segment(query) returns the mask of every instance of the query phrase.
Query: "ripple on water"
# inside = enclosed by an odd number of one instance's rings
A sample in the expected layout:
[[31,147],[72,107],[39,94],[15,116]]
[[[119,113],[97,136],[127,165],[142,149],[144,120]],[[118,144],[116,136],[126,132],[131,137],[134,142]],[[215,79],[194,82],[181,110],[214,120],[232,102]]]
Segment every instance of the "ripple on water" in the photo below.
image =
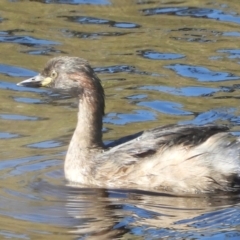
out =
[[68,21],[72,22],[76,22],[82,24],[110,24],[111,20],[108,20],[94,17],[84,16],[59,16],[61,19],[62,17],[67,19]]
[[135,23],[125,22],[115,22],[109,25],[112,27],[121,28],[131,29],[134,28],[139,28],[142,26],[140,25]]
[[24,164],[16,166],[9,174],[12,176],[22,175],[27,173],[30,172],[36,171],[37,172],[48,168],[53,166],[55,167],[61,164],[62,162],[61,160],[53,159],[51,160],[47,159],[49,160],[44,160],[33,162],[32,160],[30,164]]
[[174,15],[183,17],[187,16],[197,18],[204,18],[213,19],[218,21],[229,22],[240,24],[240,17],[238,13],[232,12],[226,13],[220,10],[216,9],[207,8],[191,7],[165,7],[161,8],[153,8],[145,9],[141,10],[142,13],[147,16],[152,15],[163,14],[170,15]]
[[32,144],[27,145],[27,147],[32,148],[37,148],[46,149],[59,147],[65,145],[62,142],[54,140],[50,140],[48,141],[44,141]]
[[33,55],[50,55],[50,53],[66,53],[63,51],[57,50],[51,45],[59,45],[60,43],[53,41],[41,39],[34,38],[30,36],[22,35],[23,36],[17,35],[14,34],[21,32],[26,32],[25,30],[19,29],[13,29],[15,30],[10,30],[2,32],[0,32],[0,42],[17,43],[23,45],[29,49],[25,50],[21,50],[22,53],[25,53]]
[[140,90],[144,90],[157,91],[175,95],[180,96],[194,97],[205,96],[209,96],[220,91],[224,91],[223,89],[217,88],[206,87],[196,86],[192,86],[176,88],[177,87],[162,86],[158,85],[156,86],[143,86],[139,87]]
[[32,92],[41,93],[45,93],[48,91],[43,89],[37,88],[32,88],[24,87],[16,85],[16,83],[15,83],[0,81],[0,89],[4,89],[9,90],[23,92]]
[[[239,225],[238,211],[230,208],[219,209],[215,206],[239,201],[238,196],[232,201],[223,197],[219,196],[212,199],[207,197],[192,197],[190,198],[178,196],[176,202],[176,196],[164,193],[153,193],[135,190],[94,189],[94,191],[90,189],[81,189],[73,188],[69,193],[67,208],[69,214],[72,218],[79,219],[78,228],[76,228],[72,232],[79,235],[83,238],[90,235],[96,236],[102,236],[102,239],[106,239],[110,235],[112,239],[117,239],[119,235],[123,237],[125,233],[134,234],[127,238],[130,239],[143,236],[148,239],[159,239],[163,238],[180,239],[196,238],[200,238],[217,235],[227,235],[224,230],[231,225],[231,216],[235,221],[232,225],[235,226]],[[229,220],[224,226],[222,224],[224,212]],[[86,224],[87,219],[91,219],[91,225]],[[202,209],[207,207],[210,213]],[[198,219],[202,225],[197,225]],[[222,221],[216,220],[218,216]],[[209,205],[214,206],[210,209]],[[105,228],[104,232],[100,231]],[[85,223],[83,228],[82,223]]]
[[110,5],[110,1],[108,0],[31,0],[33,1],[45,3],[50,4],[74,4],[72,5],[84,4],[101,5]]
[[33,46],[42,45],[56,45],[60,44],[60,43],[53,41],[42,39],[40,39],[25,35],[14,35],[12,31],[8,32],[6,31],[4,32],[0,32],[0,42],[15,43],[31,47]]
[[[11,95],[15,101],[25,103],[19,104],[10,99],[9,104],[22,108],[24,115],[17,115],[16,108],[9,106],[10,111],[2,113],[3,118],[1,128],[0,138],[3,143],[0,164],[0,226],[0,238],[29,239],[52,239],[56,238],[97,239],[191,239],[230,238],[239,239],[239,194],[235,198],[226,194],[222,198],[213,194],[201,196],[176,196],[169,194],[134,190],[90,189],[79,187],[66,186],[63,174],[63,161],[65,154],[62,145],[65,144],[66,134],[59,139],[52,136],[39,140],[34,139],[34,134],[28,126],[25,130],[32,134],[22,141],[13,138],[20,136],[11,131],[10,124],[18,126],[19,121],[31,121],[44,120],[34,116],[41,116],[41,112],[32,106],[28,109],[26,104],[36,104],[43,103],[38,93],[46,93],[50,90],[19,87],[7,80],[19,82],[12,77],[30,77],[37,73],[28,73],[12,69],[0,72],[1,74],[10,76],[6,81],[0,81],[0,89],[4,96],[10,93],[4,89],[12,90]],[[208,96],[220,92],[216,97],[222,97],[222,92],[237,91],[233,94],[225,94],[231,97],[238,97],[239,85],[234,85],[230,82],[223,82],[227,87],[222,87],[217,83],[201,83],[197,81],[214,81],[235,80],[231,72],[236,73],[237,64],[228,66],[227,62],[233,62],[227,57],[239,59],[237,52],[224,52],[216,54],[223,56],[218,67],[226,66],[226,73],[212,71],[210,67],[192,66],[189,61],[192,52],[196,61],[198,57],[185,46],[180,52],[188,65],[172,65],[164,72],[173,70],[176,77],[181,80],[174,83],[162,78],[160,84],[157,78],[151,78],[149,83],[142,81],[138,74],[154,76],[163,76],[155,73],[141,71],[141,69],[159,69],[159,62],[153,60],[166,60],[179,59],[178,63],[182,62],[181,57],[173,51],[167,52],[160,52],[154,49],[146,49],[146,44],[149,38],[149,32],[155,32],[160,23],[147,25],[148,17],[140,16],[137,9],[157,6],[178,6],[185,6],[192,1],[147,1],[143,0],[131,1],[120,1],[106,9],[102,6],[69,6],[62,4],[112,4],[115,0],[7,0],[4,16],[9,19],[0,25],[13,24],[14,7],[19,7],[19,17],[26,12],[26,4],[41,6],[38,11],[30,11],[28,20],[21,22],[23,28],[30,29],[40,25],[40,32],[25,32],[8,31],[0,33],[10,45],[2,43],[2,47],[9,47],[9,51],[15,52],[25,58],[32,65],[26,54],[39,55],[54,55],[65,52],[56,50],[59,45],[44,39],[49,30],[64,29],[62,22],[67,27],[70,23],[56,17],[56,13],[51,15],[51,9],[57,7],[60,15],[67,15],[70,8],[74,9],[70,14],[89,15],[94,18],[75,19],[76,23],[72,23],[79,32],[68,30],[58,35],[59,41],[63,43],[67,41],[84,42],[83,51],[85,45],[93,43],[93,39],[100,39],[98,51],[102,53],[101,57],[95,59],[95,64],[101,64],[101,59],[105,59],[105,67],[96,68],[96,72],[106,74],[108,78],[119,80],[122,76],[131,78],[131,86],[126,82],[118,82],[106,90],[112,99],[119,94],[126,99],[126,103],[145,110],[129,111],[119,103],[121,111],[107,114],[104,119],[113,129],[109,134],[114,136],[114,125],[130,124],[129,129],[138,122],[145,126],[147,121],[155,121],[161,113],[167,114],[174,120],[174,115],[184,116],[191,114],[189,123],[200,124],[217,122],[240,126],[236,98],[229,103],[228,99],[219,101],[214,97],[207,98],[208,103],[198,108],[197,103],[202,99],[190,98]],[[238,40],[227,36],[240,37],[239,31],[234,32],[233,24],[224,24],[224,33],[214,29],[221,29],[223,18],[218,20],[202,8],[186,8],[185,12],[169,13],[172,21],[166,21],[164,29],[170,30],[161,35],[163,46],[169,43],[167,38],[178,34],[184,40],[195,42],[190,44],[194,49],[203,46],[207,55],[213,49],[223,49],[230,42]],[[195,28],[184,28],[182,21],[175,21],[174,27],[177,31],[171,30],[172,22],[183,16],[188,20],[196,15],[203,20],[191,20]],[[127,36],[134,38],[138,47],[129,53],[129,41],[122,42],[120,50],[117,45]],[[54,107],[53,114],[56,118],[65,106],[65,101],[51,103]],[[136,49],[142,49],[146,64],[135,65],[135,60],[142,59],[136,55]],[[143,34],[141,40],[136,37],[136,27],[141,26],[131,22],[138,20],[142,24]],[[184,86],[180,76],[191,77],[192,86]],[[107,43],[111,49],[118,49],[118,54],[110,55],[104,51]],[[68,44],[62,44],[60,48],[72,54],[77,54]],[[185,111],[186,101],[193,104],[187,110],[192,111],[196,109],[203,112],[194,113]],[[221,106],[235,104],[232,109],[228,108],[216,109],[216,105]],[[110,66],[116,57],[120,59],[120,65]],[[151,101],[161,99],[161,92],[166,93],[163,101]],[[224,8],[223,14],[217,13],[221,18],[228,14]],[[213,63],[206,54],[207,66]],[[203,29],[211,23],[216,24],[210,29]],[[206,7],[211,7],[212,2],[206,1]],[[31,38],[37,33],[40,39]],[[46,20],[52,24],[44,27]],[[60,135],[64,134],[61,129],[57,129]],[[228,13],[234,17],[238,18],[237,14]],[[124,14],[126,9],[132,16]],[[49,15],[47,20],[41,14]],[[203,7],[203,2],[195,0]],[[95,55],[91,53],[89,57],[93,59]],[[132,34],[122,37],[117,37],[125,34]],[[213,44],[201,44],[213,41]],[[103,132],[109,132],[106,127]],[[47,57],[39,56],[42,60]],[[5,63],[4,56],[1,63]],[[38,94],[24,93],[33,92]],[[118,19],[113,21],[107,19]],[[91,26],[86,24],[96,24]]]
[[148,95],[146,94],[135,94],[137,95],[132,95],[125,98],[128,99],[135,100],[144,99],[148,97]]
[[155,60],[169,60],[185,58],[185,55],[181,54],[173,53],[165,53],[159,52],[152,50],[140,50],[142,51],[137,51],[138,55],[142,56],[144,58]]
[[211,30],[202,28],[195,28],[183,27],[185,28],[180,28],[172,30],[171,31],[174,35],[174,33],[178,33],[182,35],[178,36],[173,36],[169,37],[171,38],[178,41],[196,42],[201,43],[207,43],[216,42],[219,38],[216,37],[223,35],[223,33],[215,30]]
[[124,65],[114,65],[116,66],[100,67],[96,67],[95,66],[94,71],[98,73],[98,72],[103,73],[114,73],[125,72],[136,73],[134,72],[138,71],[134,66]]
[[8,139],[22,137],[18,134],[17,134],[6,132],[0,132],[0,139]]
[[[44,223],[56,222],[61,223],[56,219],[61,216],[64,217],[64,212],[58,216],[57,212],[62,208],[64,208],[64,204],[60,203],[59,198],[57,203],[56,198],[49,207],[49,198],[54,197],[52,193],[44,196],[31,185],[39,183],[40,179],[51,182],[55,179],[58,179],[58,183],[63,176],[59,169],[62,169],[62,160],[56,159],[60,155],[39,156],[34,155],[32,156],[18,159],[0,160],[0,175],[1,181],[0,185],[1,193],[0,206],[6,205],[6,208],[0,208],[0,212],[1,216],[7,216],[15,219],[19,219],[29,221],[33,224],[46,222]],[[11,181],[12,185],[5,188],[6,181]],[[1,233],[5,226],[1,223]],[[54,188],[53,184],[51,188]]]
[[141,102],[136,105],[147,107],[162,113],[172,115],[177,115],[181,116],[186,115],[190,115],[194,114],[188,111],[181,110],[181,109],[183,106],[179,103],[167,101],[154,100],[156,101]]
[[99,67],[95,67],[94,70],[95,72],[100,73],[110,73],[110,74],[114,73],[125,72],[130,73],[143,75],[158,76],[158,77],[163,75],[157,74],[159,73],[154,73],[150,72],[142,71],[138,69],[134,66],[126,65],[114,65],[116,66]]
[[191,120],[184,121],[181,123],[188,124],[202,125],[206,124],[211,123],[225,122],[229,122],[234,123],[234,120],[240,119],[240,117],[236,117],[234,114],[236,110],[237,109],[231,108],[220,108],[216,109],[212,109],[208,111],[205,112],[195,113],[195,118]]
[[23,121],[33,121],[48,120],[47,118],[38,117],[28,116],[13,114],[0,114],[0,119],[8,120]]
[[220,53],[224,53],[228,54],[228,58],[233,59],[237,59],[235,58],[239,59],[240,57],[240,49],[221,49],[216,52]]
[[146,110],[136,110],[132,112],[134,113],[128,113],[130,114],[124,113],[108,113],[104,118],[103,122],[105,123],[109,123],[117,125],[123,125],[131,123],[138,122],[152,121],[156,119],[156,117],[154,113]]
[[23,53],[25,53],[31,55],[39,55],[50,56],[54,54],[66,54],[67,52],[55,49],[54,47],[44,46],[37,46],[33,47],[27,47],[31,49],[20,51]]
[[[42,155],[34,155],[27,157],[14,159],[2,160],[0,162],[0,169],[1,173],[0,178],[3,179],[17,175],[21,175],[32,170],[36,171],[39,169],[46,169],[50,166],[52,166],[56,171],[55,166],[58,170],[59,163],[60,165],[63,161],[56,158],[63,155],[63,153],[58,154],[46,156]],[[38,174],[42,174],[40,170]],[[21,183],[19,182],[18,186]],[[1,182],[0,187],[2,183]]]
[[72,38],[73,37],[87,39],[98,39],[102,37],[113,37],[126,35],[131,33],[129,32],[94,32],[83,32],[75,31],[64,29],[62,31],[65,36],[68,37]]
[[0,65],[0,74],[2,74],[13,77],[28,77],[35,76],[37,73],[33,71],[23,68],[9,65],[1,64]]
[[86,16],[59,16],[66,18],[68,21],[75,22],[82,24],[103,24],[108,25],[112,27],[121,28],[125,28],[129,29],[133,28],[137,28],[142,27],[138,24],[137,24],[129,22],[118,22],[111,20],[104,19],[92,17]]
[[236,37],[240,37],[240,32],[224,32],[223,35],[224,36]]
[[34,98],[20,97],[13,97],[13,99],[17,102],[25,103],[34,104],[44,103],[44,101],[40,99]]
[[164,67],[167,68],[168,68],[174,71],[179,75],[183,77],[195,78],[196,79],[199,81],[203,81],[204,82],[206,81],[213,82],[235,80],[236,80],[240,79],[240,77],[235,75],[231,73],[224,72],[212,71],[204,67],[190,65],[180,64],[172,64]]
[[[238,209],[231,207],[229,207],[229,208],[212,211],[208,213],[205,213],[201,215],[191,219],[187,219],[181,220],[176,222],[176,224],[185,224],[197,229],[208,229],[207,233],[205,234],[206,238],[207,236],[212,237],[210,236],[215,235],[217,240],[224,233],[221,233],[221,229],[224,230],[224,229],[230,227],[228,226],[234,227],[232,228],[237,227],[240,223],[239,213]],[[240,235],[239,231],[232,231],[226,235],[231,239],[239,239]],[[216,231],[213,235],[213,229],[216,229]]]

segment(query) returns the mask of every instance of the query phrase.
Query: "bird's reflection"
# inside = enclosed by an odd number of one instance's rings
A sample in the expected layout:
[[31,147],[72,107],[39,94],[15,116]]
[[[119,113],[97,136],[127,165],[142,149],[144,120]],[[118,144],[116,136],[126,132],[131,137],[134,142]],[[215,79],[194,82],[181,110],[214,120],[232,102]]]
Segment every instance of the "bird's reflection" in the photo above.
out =
[[222,194],[179,196],[163,193],[149,192],[137,190],[101,189],[96,189],[80,188],[76,187],[69,187],[66,208],[67,212],[70,217],[75,219],[75,226],[70,229],[69,232],[88,239],[118,239],[125,235],[128,236],[138,235],[142,236],[152,234],[159,234],[158,237],[169,236],[170,231],[172,237],[187,234],[193,235],[212,228],[210,227],[218,228],[219,220],[225,221],[233,217],[237,212],[233,206],[239,202],[239,195],[224,195]]

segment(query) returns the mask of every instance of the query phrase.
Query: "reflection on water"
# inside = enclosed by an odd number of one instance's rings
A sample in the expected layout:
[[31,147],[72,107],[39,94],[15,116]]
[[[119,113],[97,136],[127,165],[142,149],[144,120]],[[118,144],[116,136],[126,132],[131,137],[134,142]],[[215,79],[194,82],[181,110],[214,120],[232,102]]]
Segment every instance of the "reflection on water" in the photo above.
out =
[[220,21],[229,22],[240,23],[240,15],[234,12],[225,12],[218,9],[209,8],[191,7],[165,7],[163,8],[155,8],[145,9],[141,11],[146,15],[165,14],[177,15],[175,16],[185,17],[187,16],[195,18],[205,18],[214,19]]
[[230,73],[215,71],[210,71],[209,69],[202,67],[188,65],[180,64],[173,64],[165,67],[177,72],[180,76],[186,77],[190,77],[195,78],[199,81],[219,81],[236,80],[240,79],[240,77],[238,76],[236,76]]
[[220,193],[194,196],[182,196],[164,192],[146,192],[139,190],[113,189],[87,189],[82,186],[73,186],[65,181],[63,171],[63,162],[67,147],[76,123],[76,101],[66,96],[61,96],[46,89],[36,89],[20,87],[15,84],[21,80],[36,75],[48,59],[54,56],[65,55],[78,56],[88,59],[101,79],[106,93],[106,112],[103,131],[105,144],[115,145],[114,139],[120,138],[119,143],[127,139],[121,137],[140,132],[145,129],[169,123],[194,124],[217,123],[229,125],[233,134],[239,135],[240,129],[239,93],[240,81],[239,67],[240,7],[238,1],[199,1],[81,0],[3,0],[0,4],[0,43],[1,47],[0,66],[0,233],[1,239],[179,239],[240,239],[239,229],[240,221],[239,196]]
[[[197,197],[193,196],[176,196],[169,194],[137,191],[121,190],[87,189],[73,189],[68,196],[66,208],[69,215],[77,221],[72,232],[83,235],[91,235],[92,239],[102,236],[102,239],[113,239],[124,235],[128,235],[144,236],[150,239],[158,239],[164,237],[172,237],[176,236],[184,238],[191,237],[192,230],[196,237],[202,235],[206,237],[215,235],[220,230],[225,229],[231,221],[236,227],[239,223],[238,212],[230,206],[239,202],[239,197],[235,196],[231,198],[227,196],[201,196]],[[87,218],[92,223],[87,226],[83,226]],[[223,221],[225,219],[229,220]]]
[[123,28],[139,28],[140,26],[140,25],[132,23],[124,22],[118,22],[110,20],[103,19],[91,17],[85,16],[70,16],[72,17],[67,16],[63,16],[61,17],[65,17],[68,21],[77,22],[81,24],[106,24],[112,27]]

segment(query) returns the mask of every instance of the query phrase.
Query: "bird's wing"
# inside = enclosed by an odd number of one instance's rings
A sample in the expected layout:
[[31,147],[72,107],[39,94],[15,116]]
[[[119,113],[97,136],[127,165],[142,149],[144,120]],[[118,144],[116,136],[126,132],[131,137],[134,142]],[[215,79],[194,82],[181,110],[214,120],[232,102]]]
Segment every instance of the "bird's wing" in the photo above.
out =
[[215,134],[222,132],[226,132],[230,129],[225,126],[221,126],[210,124],[202,126],[188,125],[169,125],[162,127],[160,127],[145,131],[140,134],[135,138],[122,144],[118,145],[107,151],[108,155],[124,153],[137,159],[146,157],[155,153],[161,148],[165,146],[165,148],[179,145],[189,147],[195,146],[199,145]]

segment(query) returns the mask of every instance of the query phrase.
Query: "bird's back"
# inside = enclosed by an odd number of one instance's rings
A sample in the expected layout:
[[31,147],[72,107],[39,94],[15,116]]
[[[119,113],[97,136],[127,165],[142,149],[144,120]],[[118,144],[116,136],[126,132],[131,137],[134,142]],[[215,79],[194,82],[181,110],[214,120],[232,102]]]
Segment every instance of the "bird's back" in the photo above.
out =
[[197,192],[219,190],[234,190],[234,187],[238,182],[240,174],[240,167],[239,154],[240,144],[237,138],[228,133],[228,128],[224,126],[208,125],[202,126],[186,125],[184,126],[171,125],[163,127],[157,128],[143,132],[140,136],[132,140],[112,148],[98,156],[97,163],[94,168],[96,182],[105,182],[105,185],[110,186],[164,189],[170,191],[176,191]]

